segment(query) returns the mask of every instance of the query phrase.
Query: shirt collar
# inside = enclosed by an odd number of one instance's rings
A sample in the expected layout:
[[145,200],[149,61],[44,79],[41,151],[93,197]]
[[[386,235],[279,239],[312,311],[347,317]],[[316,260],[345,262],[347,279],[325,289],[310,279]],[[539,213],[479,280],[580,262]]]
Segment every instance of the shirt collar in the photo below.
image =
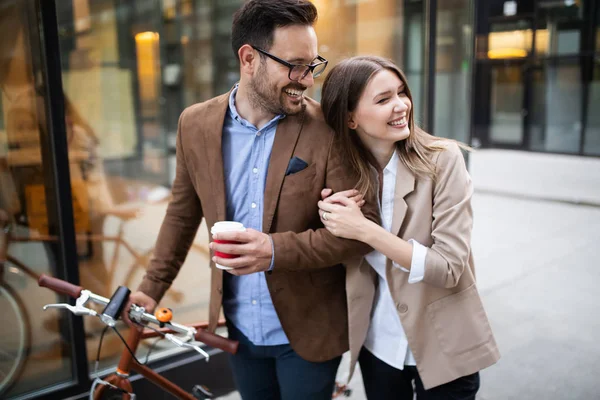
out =
[[[238,93],[239,83],[237,83],[232,90],[229,97],[229,114],[231,118],[246,127],[251,127],[259,129],[239,115],[235,103],[236,94]],[[263,127],[262,129],[269,126],[275,122],[285,117],[286,115],[282,114],[276,116]]]
[[392,155],[385,168],[384,167],[384,172],[386,172],[390,173],[394,176],[396,176],[399,159],[398,154],[397,156],[397,151],[395,150]]

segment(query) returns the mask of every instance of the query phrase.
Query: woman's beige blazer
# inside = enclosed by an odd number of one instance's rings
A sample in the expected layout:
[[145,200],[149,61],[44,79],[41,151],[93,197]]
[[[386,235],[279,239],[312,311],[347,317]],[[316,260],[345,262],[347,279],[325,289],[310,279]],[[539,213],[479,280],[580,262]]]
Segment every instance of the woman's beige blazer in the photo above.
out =
[[[471,241],[473,218],[471,203],[473,187],[459,147],[453,142],[446,145],[446,150],[434,154],[433,158],[438,174],[436,181],[426,178],[417,178],[402,162],[398,163],[394,201],[392,232],[406,240],[413,239],[427,247],[424,280],[415,284],[408,284],[408,273],[394,267],[389,259],[387,265],[387,281],[411,350],[416,360],[418,370],[426,390],[483,369],[495,363],[500,357],[499,352],[476,286]],[[351,356],[351,376],[368,330],[377,282],[376,273],[363,257],[346,262],[346,278],[349,315],[349,337]]]

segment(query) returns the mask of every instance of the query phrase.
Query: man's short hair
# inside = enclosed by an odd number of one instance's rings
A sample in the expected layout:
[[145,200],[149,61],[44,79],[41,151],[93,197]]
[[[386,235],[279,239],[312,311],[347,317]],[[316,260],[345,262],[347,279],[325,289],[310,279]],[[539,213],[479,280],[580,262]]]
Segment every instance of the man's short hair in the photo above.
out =
[[267,51],[272,47],[274,32],[276,28],[294,25],[302,25],[313,26],[317,19],[318,14],[315,6],[309,0],[249,0],[234,14],[232,28],[232,48],[237,60],[239,49],[245,44],[249,44]]

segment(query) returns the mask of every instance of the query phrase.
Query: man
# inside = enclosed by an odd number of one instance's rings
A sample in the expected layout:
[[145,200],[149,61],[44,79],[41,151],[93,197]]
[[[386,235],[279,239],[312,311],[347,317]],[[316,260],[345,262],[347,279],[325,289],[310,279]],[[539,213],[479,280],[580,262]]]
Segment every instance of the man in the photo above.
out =
[[[219,239],[239,241],[233,245],[211,243],[212,250],[241,256],[234,259],[213,258],[208,329],[215,330],[221,304],[228,322],[229,336],[240,341],[240,351],[230,359],[236,385],[244,399],[330,399],[341,354],[348,349],[347,316],[342,259],[366,254],[371,248],[357,242],[335,238],[320,223],[317,205],[322,187],[338,191],[354,187],[357,181],[350,166],[342,162],[337,154],[332,133],[323,121],[318,103],[303,96],[303,92],[314,84],[313,78],[325,70],[326,60],[317,55],[317,40],[313,25],[317,17],[317,9],[308,0],[250,0],[233,16],[232,47],[240,63],[240,82],[229,93],[187,108],[180,117],[177,141],[177,169],[172,191],[173,196],[158,237],[154,259],[138,291],[131,296],[131,301],[152,311],[172,282],[184,260],[202,218],[206,218],[208,227],[219,221],[230,220],[244,223],[247,232],[219,235]],[[368,202],[363,209],[366,215],[376,221],[378,213],[375,202]],[[214,262],[233,268],[225,273],[215,267]]]

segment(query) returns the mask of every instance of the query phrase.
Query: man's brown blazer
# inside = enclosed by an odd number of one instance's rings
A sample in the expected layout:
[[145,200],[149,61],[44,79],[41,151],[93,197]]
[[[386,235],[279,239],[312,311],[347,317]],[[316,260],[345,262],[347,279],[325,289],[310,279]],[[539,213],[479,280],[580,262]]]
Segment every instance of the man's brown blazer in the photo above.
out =
[[[334,135],[323,120],[319,104],[308,97],[300,114],[287,116],[279,121],[268,168],[264,197],[263,232],[271,234],[274,246],[274,269],[266,275],[267,284],[279,319],[293,349],[303,358],[310,361],[323,361],[331,359],[348,350],[348,332],[345,287],[345,269],[340,263],[348,257],[365,254],[371,250],[368,246],[359,242],[337,238],[327,231],[320,222],[317,205],[322,188],[332,188],[335,192],[353,188],[358,180],[349,166],[342,161],[334,141]],[[160,300],[173,281],[185,259],[202,218],[206,218],[207,226],[226,219],[226,204],[222,148],[222,129],[228,106],[229,93],[185,109],[179,120],[176,153],[177,163],[176,174],[172,189],[173,198],[168,207],[157,241],[155,256],[139,289],[156,300]],[[215,330],[222,302],[223,290],[223,272],[211,263],[211,285],[209,315],[209,330]],[[296,173],[285,176],[289,161],[294,155],[308,163],[308,167]],[[376,201],[368,201],[363,208],[364,215],[373,220],[379,220]]]

